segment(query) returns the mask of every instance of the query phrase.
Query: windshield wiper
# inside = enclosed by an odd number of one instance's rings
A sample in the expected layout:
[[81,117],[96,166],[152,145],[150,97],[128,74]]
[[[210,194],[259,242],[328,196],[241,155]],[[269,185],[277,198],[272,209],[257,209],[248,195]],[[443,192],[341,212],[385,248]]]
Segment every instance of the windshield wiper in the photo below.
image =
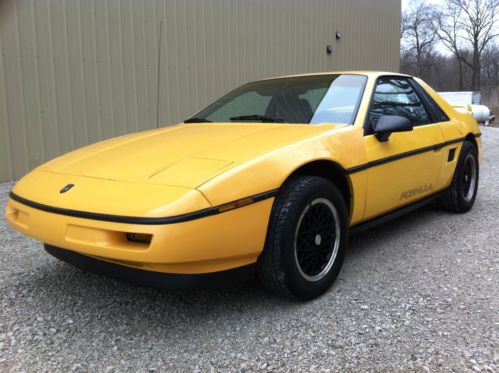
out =
[[285,120],[268,116],[262,115],[242,115],[244,116],[240,116],[232,117],[230,119],[231,121],[244,120],[252,120],[264,122],[268,122],[273,123],[271,122],[279,123],[283,123],[286,121]]
[[210,123],[213,122],[204,118],[194,117],[193,117],[184,121],[184,123]]

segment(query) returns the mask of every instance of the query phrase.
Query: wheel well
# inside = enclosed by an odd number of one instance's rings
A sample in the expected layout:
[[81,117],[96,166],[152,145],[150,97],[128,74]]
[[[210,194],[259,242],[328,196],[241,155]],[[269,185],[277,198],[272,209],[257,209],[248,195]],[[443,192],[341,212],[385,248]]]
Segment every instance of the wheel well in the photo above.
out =
[[467,136],[466,134],[465,140],[470,142],[474,145],[477,150],[478,148],[478,146],[476,140],[475,135],[471,133],[470,132]]
[[288,177],[285,182],[293,178],[301,176],[318,176],[326,178],[335,184],[339,189],[346,203],[347,211],[351,211],[352,192],[351,184],[346,172],[342,167],[332,161],[324,160],[317,160],[303,165],[297,169],[291,174]]

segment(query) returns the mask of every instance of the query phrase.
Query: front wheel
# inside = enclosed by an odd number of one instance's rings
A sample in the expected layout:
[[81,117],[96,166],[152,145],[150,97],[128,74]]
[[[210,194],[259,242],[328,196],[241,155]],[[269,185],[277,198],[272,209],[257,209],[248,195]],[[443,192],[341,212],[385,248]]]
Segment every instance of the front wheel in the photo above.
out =
[[277,199],[273,208],[267,238],[266,246],[258,261],[258,273],[260,279],[267,289],[279,295],[302,300],[312,299],[322,294],[332,285],[340,270],[343,262],[347,238],[347,209],[342,196],[337,187],[327,179],[314,176],[305,176],[293,180],[284,187]]
[[443,209],[451,212],[462,213],[469,211],[473,205],[477,194],[479,174],[479,167],[477,150],[474,144],[466,140],[463,144],[452,181],[450,186],[444,193],[440,200]]

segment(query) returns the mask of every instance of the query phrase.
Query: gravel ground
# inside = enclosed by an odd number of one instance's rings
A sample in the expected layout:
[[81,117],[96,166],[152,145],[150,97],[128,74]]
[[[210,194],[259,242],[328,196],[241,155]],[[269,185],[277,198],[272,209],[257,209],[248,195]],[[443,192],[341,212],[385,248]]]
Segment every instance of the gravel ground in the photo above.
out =
[[[272,296],[254,284],[223,290],[193,291],[166,291],[144,288],[85,273],[53,258],[44,252],[40,244],[9,229],[1,216],[0,225],[0,371],[141,371],[241,371],[245,370],[330,371],[499,371],[499,233],[499,165],[499,129],[482,128],[485,156],[482,163],[479,195],[473,210],[469,214],[453,215],[429,207],[352,239],[343,270],[333,288],[321,298],[307,303],[295,303]],[[0,184],[0,207],[4,206],[11,183]]]

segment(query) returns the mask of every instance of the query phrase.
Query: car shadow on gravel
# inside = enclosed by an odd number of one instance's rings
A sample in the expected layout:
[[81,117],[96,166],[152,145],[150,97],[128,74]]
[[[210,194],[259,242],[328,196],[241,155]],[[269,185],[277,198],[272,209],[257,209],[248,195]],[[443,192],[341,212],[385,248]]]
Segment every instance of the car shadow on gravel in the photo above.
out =
[[389,221],[378,226],[350,237],[346,260],[355,260],[357,256],[373,255],[382,248],[378,244],[382,244],[388,238],[400,238],[409,232],[415,230],[424,230],[425,225],[431,226],[433,220],[446,213],[434,205],[430,204],[396,219]]

